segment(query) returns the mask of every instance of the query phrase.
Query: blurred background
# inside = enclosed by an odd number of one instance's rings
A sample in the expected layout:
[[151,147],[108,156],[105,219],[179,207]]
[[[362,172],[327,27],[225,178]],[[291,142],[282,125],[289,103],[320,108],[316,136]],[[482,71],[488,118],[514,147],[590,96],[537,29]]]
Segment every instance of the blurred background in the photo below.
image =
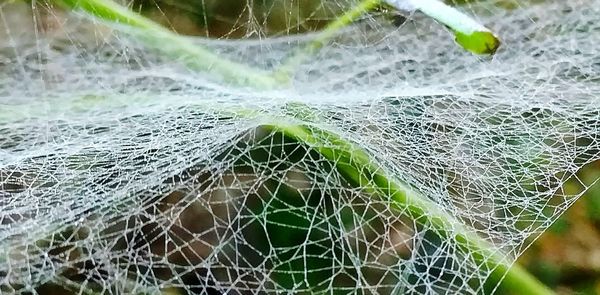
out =
[[[517,261],[543,282],[556,290],[561,294],[600,294],[600,185],[596,182],[581,198],[544,233],[543,233]],[[578,176],[582,179],[590,181],[597,181],[600,177],[600,161],[589,165],[580,170]],[[574,182],[569,182],[564,185],[565,190],[577,192],[583,188]]]
[[[225,0],[134,0],[131,7],[149,17],[181,34],[203,36],[214,38],[260,37],[261,35],[280,36],[315,30],[321,27],[347,7],[348,3],[342,0],[323,3],[319,0],[257,0],[251,1]],[[518,261],[543,282],[561,294],[600,294],[600,185],[595,184],[548,230],[535,241]],[[47,20],[38,24],[40,30],[49,30],[60,25],[56,17],[60,12],[42,3],[38,3],[48,9],[37,11],[39,19]],[[600,177],[600,162],[587,165],[577,176],[590,184]],[[380,10],[382,17],[388,17],[394,21],[402,21],[402,17],[383,6]],[[522,0],[511,1],[501,0],[497,4],[512,9],[517,9]],[[584,189],[575,182],[567,182],[563,188],[567,191],[576,192]],[[455,1],[458,6],[469,1]]]

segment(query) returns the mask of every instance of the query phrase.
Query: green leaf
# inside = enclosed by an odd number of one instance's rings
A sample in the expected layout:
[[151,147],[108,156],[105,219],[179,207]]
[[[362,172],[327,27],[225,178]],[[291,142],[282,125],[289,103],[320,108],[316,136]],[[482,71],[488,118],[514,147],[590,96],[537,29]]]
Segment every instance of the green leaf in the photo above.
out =
[[488,31],[477,31],[467,35],[460,32],[455,32],[455,41],[465,49],[473,53],[478,54],[486,54],[493,55],[496,51],[500,45],[499,39],[492,33]]
[[[438,22],[444,25],[454,32],[456,38],[456,42],[466,50],[476,54],[486,54],[493,55],[500,45],[499,39],[487,28],[466,14],[438,0],[406,0],[406,2]],[[388,3],[395,4],[395,7],[402,9],[401,5],[404,1],[399,2],[395,1],[388,1]]]

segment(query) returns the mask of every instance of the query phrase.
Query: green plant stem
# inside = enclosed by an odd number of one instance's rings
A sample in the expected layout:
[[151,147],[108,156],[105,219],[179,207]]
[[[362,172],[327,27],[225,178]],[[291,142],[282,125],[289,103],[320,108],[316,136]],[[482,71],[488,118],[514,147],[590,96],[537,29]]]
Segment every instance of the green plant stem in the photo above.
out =
[[[256,70],[244,65],[227,60],[179,35],[168,30],[156,23],[111,0],[54,0],[74,10],[81,10],[92,16],[121,26],[117,26],[120,30],[133,35],[151,47],[162,52],[175,59],[182,61],[189,69],[216,73],[226,80],[241,85],[254,87],[260,89],[271,89],[290,82],[291,72],[309,57],[321,48],[341,29],[349,25],[365,14],[382,4],[385,0],[364,0],[329,24],[305,47],[298,50],[273,73]],[[427,0],[417,6],[420,10],[448,26],[455,32],[456,40],[463,48],[478,54],[494,54],[500,43],[497,38],[488,30],[463,14],[436,0]]]
[[[499,39],[489,30],[464,14],[438,0],[426,0],[421,1],[415,1],[416,8],[437,21],[445,25],[454,32],[456,42],[465,49],[476,54],[486,54],[493,55],[500,45]],[[282,80],[288,79],[292,71],[300,65],[321,48],[341,29],[353,23],[366,13],[373,10],[384,3],[392,3],[396,1],[374,0],[363,0],[357,5],[340,16],[330,23],[306,46],[298,50],[287,60],[283,64],[275,73],[276,78]],[[389,6],[396,8],[393,4]]]
[[491,31],[468,16],[439,0],[420,0],[411,2],[416,8],[437,21],[445,25],[455,33],[455,41],[465,49],[476,54],[484,54],[493,55],[500,45],[500,41]]
[[[440,236],[453,240],[478,264],[481,269],[491,271],[488,283],[519,294],[553,294],[550,290],[517,264],[511,265],[500,251],[494,250],[493,246],[478,236],[473,229],[468,228],[454,217],[450,215],[434,203],[402,182],[389,177],[366,152],[356,145],[331,132],[312,126],[285,123],[287,122],[277,122],[263,127],[274,132],[278,132],[318,152],[325,158],[335,164],[337,170],[353,186],[378,197],[389,201],[407,216],[421,224],[429,226]],[[109,97],[106,101],[101,97],[88,98],[84,97],[73,105],[73,111],[83,108],[88,109],[88,104],[97,105],[113,104],[117,101],[124,101]],[[288,107],[292,113],[299,114],[300,118],[309,121],[318,120],[311,111],[301,104],[293,104]],[[260,112],[243,109],[235,110],[231,109],[220,111],[244,118],[254,118],[260,116]],[[210,105],[204,105],[202,109],[211,109]]]
[[[425,225],[429,225],[441,236],[452,239],[459,245],[483,268],[491,270],[491,278],[507,289],[522,294],[549,294],[553,293],[518,265],[510,266],[499,252],[494,250],[491,245],[428,199],[413,190],[407,185],[388,177],[369,155],[357,146],[328,131],[308,126],[284,124],[266,126],[316,150],[324,157],[335,164],[338,171],[349,182],[367,192],[390,201],[414,220]],[[73,9],[81,10],[91,15],[107,21],[141,29],[133,34],[150,46],[182,61],[191,69],[217,73],[227,80],[240,84],[262,88],[274,88],[284,80],[280,76],[289,76],[289,71],[302,63],[308,56],[318,50],[342,28],[353,22],[366,12],[380,4],[382,0],[365,0],[327,26],[316,39],[300,52],[292,57],[273,77],[267,74],[221,58],[217,55],[207,50],[110,0],[59,0]]]
[[364,0],[357,5],[337,18],[326,26],[323,30],[318,33],[317,37],[306,46],[298,50],[287,60],[283,64],[275,73],[275,77],[279,79],[285,79],[290,76],[291,72],[301,64],[309,57],[314,54],[328,42],[341,29],[351,24],[361,17],[361,16],[377,7],[383,0]]
[[402,182],[393,179],[386,174],[367,153],[353,143],[347,141],[335,134],[313,126],[279,123],[263,126],[268,130],[280,133],[319,152],[323,157],[335,164],[338,171],[346,180],[354,186],[368,193],[390,201],[395,206],[412,219],[423,225],[429,226],[441,236],[455,241],[478,265],[483,270],[491,270],[488,282],[492,281],[501,287],[517,294],[532,295],[550,294],[554,293],[517,264],[511,266],[502,253],[476,234],[474,229],[468,228],[454,217],[450,215],[434,203]]
[[139,40],[154,49],[166,54],[170,57],[179,60],[189,68],[193,70],[215,73],[230,82],[245,86],[250,86],[261,89],[267,89],[276,87],[282,83],[276,80],[269,73],[250,68],[250,67],[227,60],[179,35],[111,0],[54,0],[72,9],[82,11],[92,16],[122,26],[115,26],[119,30],[133,35]]

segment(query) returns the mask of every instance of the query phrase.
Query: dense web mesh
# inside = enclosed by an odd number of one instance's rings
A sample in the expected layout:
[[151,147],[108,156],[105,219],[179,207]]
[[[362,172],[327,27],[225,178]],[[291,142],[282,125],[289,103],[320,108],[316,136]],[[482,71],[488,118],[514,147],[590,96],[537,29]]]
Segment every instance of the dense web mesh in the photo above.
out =
[[[499,282],[488,282],[495,266],[479,261],[454,237],[466,228],[487,242],[508,266],[527,248],[528,238],[543,232],[591,183],[578,180],[576,171],[599,158],[600,83],[600,1],[517,1],[460,4],[456,7],[498,33],[503,45],[493,58],[480,58],[458,47],[447,29],[416,11],[393,17],[378,9],[347,26],[292,70],[292,84],[272,89],[257,89],[221,80],[213,71],[194,71],[175,59],[143,44],[135,35],[80,12],[64,12],[45,3],[0,2],[0,292],[99,294],[262,294],[266,293],[473,294],[494,291]],[[218,53],[220,57],[266,71],[275,70],[318,36],[317,30],[357,3],[343,0],[313,1],[207,1],[156,3],[141,10],[168,26],[187,21],[168,10],[206,16],[192,42]],[[380,178],[364,175],[354,182],[344,168],[347,160],[327,150],[346,149],[351,156],[365,155],[363,163],[429,201],[431,212],[442,212],[456,220],[441,235],[436,223],[398,204],[390,190],[381,189]],[[309,134],[330,134],[322,140],[302,140],[276,126],[304,126]],[[568,181],[583,189],[566,189]],[[138,11],[140,3],[127,3]]]

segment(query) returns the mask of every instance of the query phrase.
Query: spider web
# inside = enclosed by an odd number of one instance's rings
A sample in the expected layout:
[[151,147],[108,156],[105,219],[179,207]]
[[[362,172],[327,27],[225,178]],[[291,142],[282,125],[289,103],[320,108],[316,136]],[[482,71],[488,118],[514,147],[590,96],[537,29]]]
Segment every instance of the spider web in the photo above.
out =
[[[432,223],[415,221],[407,211],[369,190],[373,178],[358,186],[337,169],[340,163],[327,158],[315,143],[303,143],[268,126],[274,122],[305,125],[334,133],[358,147],[387,175],[406,184],[489,243],[510,264],[527,248],[531,238],[542,232],[590,186],[575,174],[585,165],[599,159],[600,58],[596,49],[600,38],[600,1],[502,1],[462,4],[457,7],[496,32],[504,44],[493,58],[479,58],[459,48],[446,28],[417,12],[391,17],[382,10],[374,11],[336,34],[326,45],[294,68],[291,85],[270,90],[241,87],[215,77],[210,71],[195,71],[143,44],[134,36],[80,12],[64,12],[45,2],[0,2],[0,262],[0,292],[27,294],[59,292],[77,294],[262,294],[266,293],[391,294],[476,294],[495,291],[498,284],[487,282],[493,269],[474,260],[454,239],[438,235]],[[130,7],[182,32],[203,36],[189,39],[226,59],[267,71],[278,69],[289,57],[318,37],[317,31],[356,3],[352,1],[242,1],[128,3]],[[200,23],[189,24],[193,16],[202,16]],[[574,183],[582,189],[569,189],[565,184]]]

